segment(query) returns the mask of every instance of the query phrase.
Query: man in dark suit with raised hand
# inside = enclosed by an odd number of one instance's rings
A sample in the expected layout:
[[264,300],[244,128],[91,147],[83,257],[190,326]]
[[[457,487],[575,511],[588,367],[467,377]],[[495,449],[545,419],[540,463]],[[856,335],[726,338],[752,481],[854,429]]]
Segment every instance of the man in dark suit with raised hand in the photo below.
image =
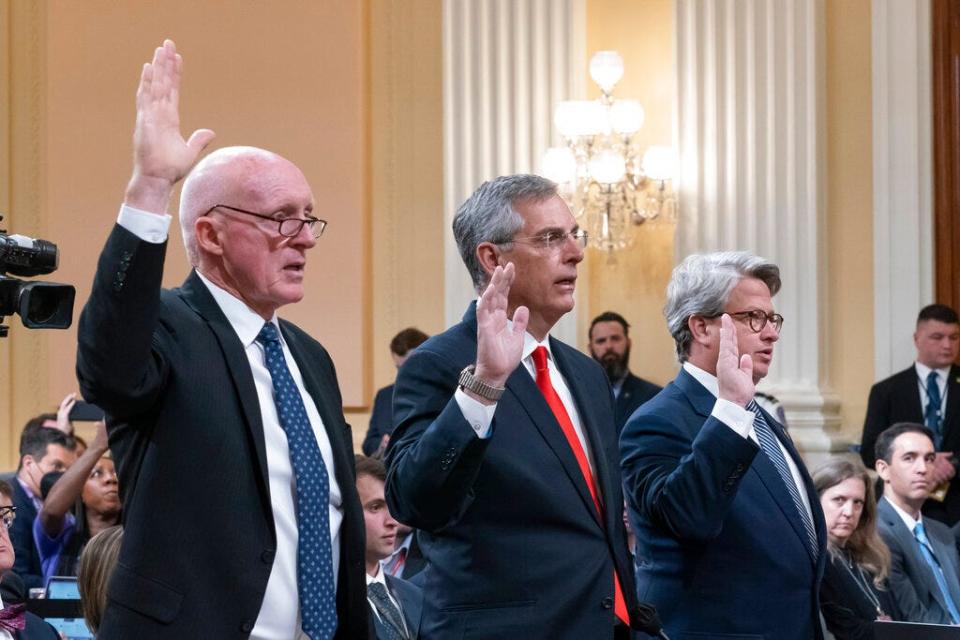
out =
[[[185,142],[179,131],[178,99],[182,60],[168,39],[143,69],[137,99],[133,174],[118,218],[100,258],[91,295],[80,319],[77,369],[84,397],[106,409],[123,493],[125,535],[98,636],[102,640],[187,638],[322,639],[367,637],[362,514],[354,483],[351,433],[344,420],[334,366],[322,346],[297,327],[276,317],[277,308],[303,298],[306,257],[326,223],[312,216],[314,197],[302,173],[291,161],[259,148],[235,147],[216,150],[190,170],[214,133],[199,129]],[[164,291],[160,285],[170,216],[165,213],[175,184],[189,172],[180,201],[180,224],[193,270],[180,288]]]
[[932,430],[937,456],[928,472],[928,480],[932,482],[931,497],[924,503],[923,512],[927,516],[952,526],[960,521],[960,482],[954,480],[956,473],[956,452],[960,451],[960,368],[954,363],[960,353],[960,320],[955,310],[945,305],[932,304],[923,308],[918,315],[914,339],[917,354],[915,364],[873,385],[870,392],[861,441],[861,456],[867,468],[873,468],[876,462],[875,443],[879,434],[895,423],[908,422],[923,424]]
[[621,512],[622,499],[615,438],[613,400],[608,381],[596,362],[548,335],[557,321],[573,308],[577,266],[582,259],[586,238],[552,182],[536,176],[514,175],[483,183],[459,209],[453,223],[454,236],[480,298],[470,305],[461,323],[421,345],[401,368],[394,393],[395,430],[388,449],[387,499],[392,514],[420,531],[421,546],[429,564],[423,575],[424,597],[422,638],[609,638],[628,633],[627,623],[640,627],[645,610],[637,604]]
[[665,313],[682,368],[675,380],[631,417],[621,435],[622,466],[630,520],[637,539],[637,577],[639,596],[658,606],[670,637],[759,637],[794,640],[822,638],[817,595],[826,557],[826,533],[822,510],[810,476],[784,428],[755,404],[755,385],[767,375],[783,321],[771,303],[781,284],[778,266],[744,251],[691,255],[675,268],[667,290]]
[[618,434],[627,420],[638,407],[655,396],[663,388],[635,375],[628,369],[632,342],[629,336],[629,324],[624,317],[615,312],[607,311],[592,319],[588,335],[588,343],[591,355],[604,369],[611,383],[616,401],[616,425]]

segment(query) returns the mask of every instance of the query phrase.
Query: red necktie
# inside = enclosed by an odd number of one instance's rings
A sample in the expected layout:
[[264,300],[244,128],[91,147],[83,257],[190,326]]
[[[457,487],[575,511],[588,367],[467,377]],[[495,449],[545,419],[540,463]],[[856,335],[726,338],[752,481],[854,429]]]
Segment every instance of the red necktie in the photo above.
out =
[[[603,521],[603,511],[596,488],[594,478],[589,466],[587,458],[568,413],[562,401],[553,386],[550,377],[547,361],[548,356],[546,347],[540,346],[533,351],[532,356],[536,373],[536,383],[560,426],[573,453],[590,492],[601,521]],[[615,590],[615,612],[618,618],[629,627],[629,618],[625,601],[618,577],[615,570],[614,574]]]

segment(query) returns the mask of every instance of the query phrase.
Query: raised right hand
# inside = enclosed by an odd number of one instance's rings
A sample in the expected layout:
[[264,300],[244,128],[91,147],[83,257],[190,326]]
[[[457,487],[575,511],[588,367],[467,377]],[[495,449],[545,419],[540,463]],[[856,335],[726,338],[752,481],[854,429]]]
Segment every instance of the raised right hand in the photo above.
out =
[[152,62],[144,65],[137,93],[137,116],[134,134],[134,170],[127,189],[126,204],[155,213],[165,212],[173,186],[189,172],[203,150],[214,139],[215,133],[208,129],[197,129],[186,142],[180,132],[179,109],[179,90],[182,72],[182,59],[171,40],[167,39],[155,52]]
[[752,357],[748,354],[739,355],[736,330],[731,317],[727,314],[723,314],[721,318],[720,341],[718,360],[716,369],[719,389],[719,397],[745,407],[754,398],[755,388]]
[[522,305],[514,311],[512,328],[508,323],[508,294],[515,277],[515,266],[509,262],[505,267],[497,266],[491,277],[490,282],[482,294],[477,304],[478,343],[475,375],[488,384],[497,387],[503,387],[507,379],[521,361],[525,332],[529,318],[529,310]]

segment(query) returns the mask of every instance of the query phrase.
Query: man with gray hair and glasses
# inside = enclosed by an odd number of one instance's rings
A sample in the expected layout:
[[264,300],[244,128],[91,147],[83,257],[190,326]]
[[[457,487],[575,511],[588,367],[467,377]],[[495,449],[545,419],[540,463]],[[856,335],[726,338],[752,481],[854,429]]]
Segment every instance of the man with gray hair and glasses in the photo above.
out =
[[755,386],[768,372],[784,318],[775,312],[771,299],[782,285],[777,265],[743,251],[688,256],[675,270],[667,289],[666,317],[682,367],[677,377],[659,395],[641,407],[625,425],[620,442],[624,481],[630,520],[637,537],[637,580],[640,595],[657,606],[672,637],[713,637],[724,634],[799,640],[822,637],[818,611],[818,587],[824,568],[826,534],[823,515],[810,476],[784,428],[754,402]]
[[458,210],[452,226],[462,256],[480,296],[456,326],[422,344],[400,369],[395,388],[393,415],[396,426],[388,450],[387,502],[395,518],[417,528],[428,567],[423,574],[424,604],[420,638],[627,638],[632,626],[656,632],[649,609],[637,604],[621,512],[622,493],[615,436],[613,395],[599,364],[549,335],[552,328],[573,307],[577,267],[583,258],[586,237],[552,182],[533,175],[513,175],[483,183]]

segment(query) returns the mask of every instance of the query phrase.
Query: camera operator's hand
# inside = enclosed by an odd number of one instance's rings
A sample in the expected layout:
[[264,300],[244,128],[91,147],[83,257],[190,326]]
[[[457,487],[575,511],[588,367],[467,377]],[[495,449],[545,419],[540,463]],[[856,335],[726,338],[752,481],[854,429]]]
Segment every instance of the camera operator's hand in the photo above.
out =
[[57,412],[56,428],[67,435],[74,435],[74,427],[69,417],[70,413],[77,401],[77,393],[71,392],[61,402]]
[[125,204],[153,213],[165,213],[175,183],[184,177],[197,160],[200,154],[216,135],[209,129],[197,129],[186,142],[180,132],[178,103],[182,66],[182,59],[171,40],[167,39],[155,52],[152,62],[144,65],[137,93],[137,115],[134,136],[134,165],[133,174],[127,188]]

